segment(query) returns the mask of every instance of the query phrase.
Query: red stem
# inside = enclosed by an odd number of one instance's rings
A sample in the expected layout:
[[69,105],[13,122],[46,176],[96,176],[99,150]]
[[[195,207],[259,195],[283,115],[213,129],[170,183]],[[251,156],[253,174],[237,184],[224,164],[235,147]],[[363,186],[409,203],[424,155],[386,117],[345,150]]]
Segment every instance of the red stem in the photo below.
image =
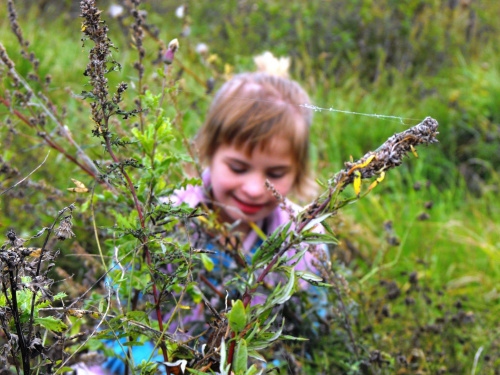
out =
[[[258,278],[255,283],[255,285],[259,285],[269,273],[271,269],[282,255],[291,248],[292,244],[293,243],[289,243],[281,249],[274,257]],[[305,220],[303,221],[297,229],[296,232],[299,233],[304,229],[306,225],[310,222],[329,205],[333,194],[333,190],[331,190],[329,195],[325,201]],[[257,287],[246,290],[243,297],[243,303],[245,308],[251,303],[252,299],[252,294],[256,291]],[[231,343],[228,355],[228,363],[230,363],[230,374],[232,369],[232,364],[236,342],[234,339]],[[234,331],[232,334],[232,339],[236,338]]]
[[[47,136],[41,138],[43,138],[47,145],[63,154],[65,157],[77,165],[85,172],[94,178],[97,178],[93,171],[89,170],[87,167],[82,164],[71,155],[66,152],[62,147],[53,141]],[[30,122],[22,113],[15,109],[12,109],[12,112],[22,121],[30,127],[34,128],[34,125],[30,123]],[[0,101],[10,110],[10,105],[9,101],[4,98],[0,96]]]
[[[141,208],[137,196],[135,189],[131,180],[127,173],[122,166],[120,169],[128,184],[130,192],[133,198],[137,212],[138,212],[141,228],[145,230],[145,224]],[[158,294],[156,286],[153,280],[152,288],[153,290],[153,294],[160,331],[164,332],[163,331],[162,313],[158,299]],[[147,238],[144,236],[140,238],[144,248],[144,252],[148,265],[151,270],[151,259],[149,250],[147,244]],[[113,152],[112,149],[109,137],[106,134],[105,137],[106,147],[110,155],[115,163],[119,163],[118,159]],[[160,344],[165,362],[169,362],[167,349],[163,341]],[[167,368],[167,375],[169,374],[168,366]]]

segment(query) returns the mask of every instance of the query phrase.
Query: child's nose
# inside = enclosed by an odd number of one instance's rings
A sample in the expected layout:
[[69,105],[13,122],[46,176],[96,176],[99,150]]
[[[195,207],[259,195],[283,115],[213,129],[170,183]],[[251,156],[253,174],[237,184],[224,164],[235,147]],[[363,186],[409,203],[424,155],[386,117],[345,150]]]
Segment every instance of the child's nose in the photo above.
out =
[[257,175],[253,174],[255,175],[249,177],[245,182],[243,186],[243,190],[244,194],[250,198],[257,199],[265,195],[267,190],[265,186],[265,177]]

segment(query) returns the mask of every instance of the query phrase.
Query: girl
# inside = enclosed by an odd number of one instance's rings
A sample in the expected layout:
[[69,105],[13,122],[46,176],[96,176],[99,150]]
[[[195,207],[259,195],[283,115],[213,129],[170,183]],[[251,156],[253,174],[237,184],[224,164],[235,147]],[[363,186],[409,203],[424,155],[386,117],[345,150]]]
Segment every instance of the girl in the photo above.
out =
[[[245,251],[249,251],[257,244],[258,234],[250,228],[252,222],[267,234],[272,233],[278,226],[290,220],[290,209],[296,212],[301,208],[286,200],[289,211],[279,208],[279,202],[266,184],[267,179],[281,196],[286,196],[290,193],[300,196],[311,193],[312,187],[309,164],[309,130],[312,120],[312,111],[302,105],[310,103],[308,96],[298,83],[287,78],[264,72],[238,74],[220,88],[214,99],[205,122],[195,141],[201,158],[208,166],[202,177],[204,187],[191,187],[176,194],[176,202],[185,202],[194,207],[201,203],[205,203],[218,213],[220,221],[228,223],[239,222],[238,229],[242,237]],[[266,53],[267,65],[262,62],[263,58],[256,59],[261,70],[272,67],[283,75],[285,73],[276,59]]]
[[[187,203],[191,207],[205,205],[216,213],[218,220],[231,229],[231,240],[226,242],[224,248],[241,246],[236,253],[241,254],[250,262],[252,253],[261,242],[258,231],[268,235],[281,225],[290,221],[290,217],[299,211],[300,207],[281,197],[293,193],[299,196],[312,192],[309,164],[309,131],[312,120],[312,111],[303,105],[310,103],[308,96],[298,83],[285,77],[288,60],[278,61],[268,53],[256,59],[260,72],[239,74],[223,85],[214,98],[206,119],[196,139],[196,143],[201,160],[208,166],[202,176],[203,186],[189,186],[163,201],[171,201],[175,204]],[[221,250],[220,236],[211,237],[202,233],[194,238],[193,248],[218,249],[211,259],[216,267],[204,275],[198,275],[200,289],[217,311],[223,308],[225,291],[222,287],[229,279],[233,278],[238,267],[234,252]],[[201,303],[187,311],[189,316],[178,316],[170,328],[171,332],[199,333],[206,329],[210,314]],[[308,252],[296,266],[296,270],[315,270],[311,263],[312,255]],[[134,361],[138,363],[143,354],[147,358],[153,349],[147,345],[134,349]],[[120,360],[111,358],[104,365],[114,373],[120,373],[124,370]],[[243,290],[231,292],[230,299],[240,298]],[[273,281],[271,276],[267,283],[272,286]],[[117,354],[122,350],[115,344]]]

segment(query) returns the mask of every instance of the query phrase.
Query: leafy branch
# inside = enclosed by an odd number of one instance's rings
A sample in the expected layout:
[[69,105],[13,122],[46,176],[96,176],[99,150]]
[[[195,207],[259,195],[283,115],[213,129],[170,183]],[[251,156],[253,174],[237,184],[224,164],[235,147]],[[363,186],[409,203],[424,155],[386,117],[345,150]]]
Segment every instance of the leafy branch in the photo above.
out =
[[[356,195],[355,200],[360,198],[362,180],[378,177],[369,187],[365,195],[380,183],[388,170],[392,169],[402,164],[403,158],[411,151],[416,156],[415,148],[420,145],[426,145],[438,142],[436,138],[438,125],[437,121],[428,116],[419,124],[403,132],[395,134],[376,150],[368,152],[358,161],[345,163],[346,168],[337,173],[329,182],[328,190],[326,196],[321,196],[317,199],[298,215],[296,230],[290,230],[291,223],[279,228],[262,246],[267,248],[267,252],[259,254],[260,258],[266,254],[275,254],[259,276],[253,283],[254,287],[247,287],[242,299],[244,310],[251,304],[253,295],[264,280],[276,267],[286,253],[294,247],[302,243],[314,244],[322,241],[321,235],[309,235],[314,228],[347,204],[353,199],[340,199],[339,195],[348,185],[353,184]],[[233,330],[231,343],[228,356],[228,362],[232,367],[236,341],[236,332]],[[258,257],[254,256],[254,261],[259,261]]]

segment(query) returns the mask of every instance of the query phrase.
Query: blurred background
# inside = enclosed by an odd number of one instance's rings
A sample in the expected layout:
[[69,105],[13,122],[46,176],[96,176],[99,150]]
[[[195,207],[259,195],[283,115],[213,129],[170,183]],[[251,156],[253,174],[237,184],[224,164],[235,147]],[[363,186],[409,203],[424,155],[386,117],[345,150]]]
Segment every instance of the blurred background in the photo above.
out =
[[[402,167],[392,171],[367,197],[343,210],[331,223],[340,241],[330,252],[349,284],[352,315],[358,344],[367,350],[367,357],[381,373],[416,374],[499,374],[500,222],[499,180],[500,150],[500,72],[499,29],[500,3],[496,0],[348,0],[317,1],[281,0],[255,1],[164,1],[143,2],[140,7],[146,17],[144,81],[153,92],[160,90],[160,45],[178,37],[180,46],[172,71],[179,93],[176,104],[169,103],[172,118],[180,115],[185,132],[191,138],[200,126],[215,91],[230,75],[255,69],[253,57],[266,51],[291,58],[290,76],[302,84],[317,107],[342,111],[316,111],[312,131],[312,158],[317,177],[323,182],[332,177],[352,155],[355,160],[384,142],[390,136],[417,124],[428,115],[439,121],[439,144],[417,150],[419,158],[410,157]],[[102,147],[91,140],[89,110],[73,97],[85,90],[87,54],[81,43],[79,1],[40,0],[15,2],[24,36],[40,61],[40,75],[51,74],[51,98],[66,111],[65,124],[92,157],[102,156]],[[57,199],[72,200],[65,188],[72,187],[69,176],[90,184],[83,173],[56,154],[32,179],[45,186],[1,196],[0,230],[32,231],[58,210]],[[108,25],[110,38],[118,49],[113,56],[123,67],[110,80],[110,88],[125,80],[134,90],[139,81],[133,66],[137,56],[129,27],[133,21],[121,2],[98,1]],[[6,121],[8,109],[0,105],[1,162],[16,168],[24,177],[40,163],[46,153],[39,140],[20,124]],[[300,361],[301,369],[326,373],[359,373],[359,367],[341,329],[332,322],[332,331],[310,342],[318,348],[317,355]],[[26,77],[31,66],[21,55],[19,44],[9,25],[6,1],[0,1],[0,39],[20,74]],[[82,213],[77,235],[88,252],[94,252],[88,218]],[[61,267],[81,278],[84,271],[72,257],[62,258]],[[11,179],[3,163],[0,181]],[[395,117],[376,118],[375,114]],[[61,250],[68,256],[72,249]]]

